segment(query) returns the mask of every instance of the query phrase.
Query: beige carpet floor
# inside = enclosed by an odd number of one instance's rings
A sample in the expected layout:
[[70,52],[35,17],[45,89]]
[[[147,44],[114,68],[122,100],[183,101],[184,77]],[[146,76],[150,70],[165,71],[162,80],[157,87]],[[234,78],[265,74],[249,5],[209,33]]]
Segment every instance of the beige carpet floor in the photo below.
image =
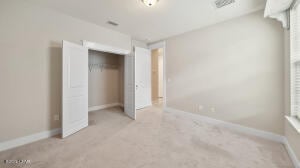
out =
[[162,112],[161,108],[156,106],[148,108],[138,111],[137,120],[133,121],[123,114],[119,108],[113,108],[91,113],[90,114],[90,126],[83,130],[65,139],[60,139],[59,136],[50,138],[9,150],[0,153],[0,160],[9,159],[27,159],[31,160],[31,164],[25,165],[9,165],[5,164],[1,161],[0,168],[15,167],[48,168],[292,168],[293,166],[283,145],[277,143],[252,136],[242,134],[227,129],[201,122],[186,115]]

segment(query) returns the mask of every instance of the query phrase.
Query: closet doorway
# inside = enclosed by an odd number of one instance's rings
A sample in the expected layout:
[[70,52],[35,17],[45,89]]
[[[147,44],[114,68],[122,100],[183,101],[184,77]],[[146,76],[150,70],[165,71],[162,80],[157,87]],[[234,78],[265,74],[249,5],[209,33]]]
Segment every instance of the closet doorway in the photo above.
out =
[[89,60],[89,72],[88,79],[89,77],[88,92],[88,100],[89,112],[96,111],[108,108],[115,107],[123,107],[124,101],[124,56],[116,54],[98,51],[92,50],[88,50]]
[[83,41],[82,45],[74,44],[63,40],[63,68],[62,111],[62,139],[88,126],[88,111],[98,108],[103,108],[110,106],[123,105],[125,114],[134,119],[136,118],[135,101],[135,57],[129,50],[125,50],[111,46],[103,45],[98,43]]

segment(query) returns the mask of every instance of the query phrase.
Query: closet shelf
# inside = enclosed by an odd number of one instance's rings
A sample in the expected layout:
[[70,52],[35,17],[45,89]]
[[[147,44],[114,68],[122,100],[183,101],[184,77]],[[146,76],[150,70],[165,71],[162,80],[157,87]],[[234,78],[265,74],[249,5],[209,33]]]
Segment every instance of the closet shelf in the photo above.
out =
[[103,63],[99,63],[97,64],[89,64],[89,71],[91,72],[100,70],[102,73],[103,69],[117,69],[119,66],[119,64],[111,64]]

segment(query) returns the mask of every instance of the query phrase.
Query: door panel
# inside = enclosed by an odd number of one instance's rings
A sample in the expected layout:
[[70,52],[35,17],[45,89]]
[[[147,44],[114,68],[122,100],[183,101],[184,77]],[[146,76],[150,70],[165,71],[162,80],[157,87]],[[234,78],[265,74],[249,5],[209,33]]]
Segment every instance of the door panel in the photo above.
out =
[[82,46],[65,41],[63,41],[63,95],[62,102],[63,106],[62,115],[62,139],[88,126],[88,49]]
[[124,92],[125,90],[124,97],[124,110],[125,112],[130,118],[135,119],[136,119],[135,97],[135,58],[134,54],[128,54],[130,55],[125,55],[124,68],[124,73],[125,71],[124,78]]
[[151,101],[151,51],[147,49],[136,47],[135,48],[135,64],[136,70],[135,68],[136,75],[135,73],[136,91],[136,109],[140,109],[149,106],[151,106],[152,102]]

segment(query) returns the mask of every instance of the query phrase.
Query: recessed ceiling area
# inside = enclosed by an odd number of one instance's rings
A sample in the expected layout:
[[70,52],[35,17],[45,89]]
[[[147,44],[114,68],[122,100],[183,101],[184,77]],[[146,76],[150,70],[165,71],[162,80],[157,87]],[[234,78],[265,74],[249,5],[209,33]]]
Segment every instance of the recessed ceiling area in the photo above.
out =
[[[118,31],[127,34],[131,35],[133,39],[139,40],[147,43],[156,41],[213,24],[247,14],[264,8],[265,4],[265,0],[237,0],[233,3],[220,8],[216,8],[215,1],[211,0],[160,0],[155,6],[151,7],[146,6],[141,0],[76,0],[28,0],[28,1],[60,12],[86,21]],[[112,21],[119,25],[117,26],[107,24],[108,21]]]

